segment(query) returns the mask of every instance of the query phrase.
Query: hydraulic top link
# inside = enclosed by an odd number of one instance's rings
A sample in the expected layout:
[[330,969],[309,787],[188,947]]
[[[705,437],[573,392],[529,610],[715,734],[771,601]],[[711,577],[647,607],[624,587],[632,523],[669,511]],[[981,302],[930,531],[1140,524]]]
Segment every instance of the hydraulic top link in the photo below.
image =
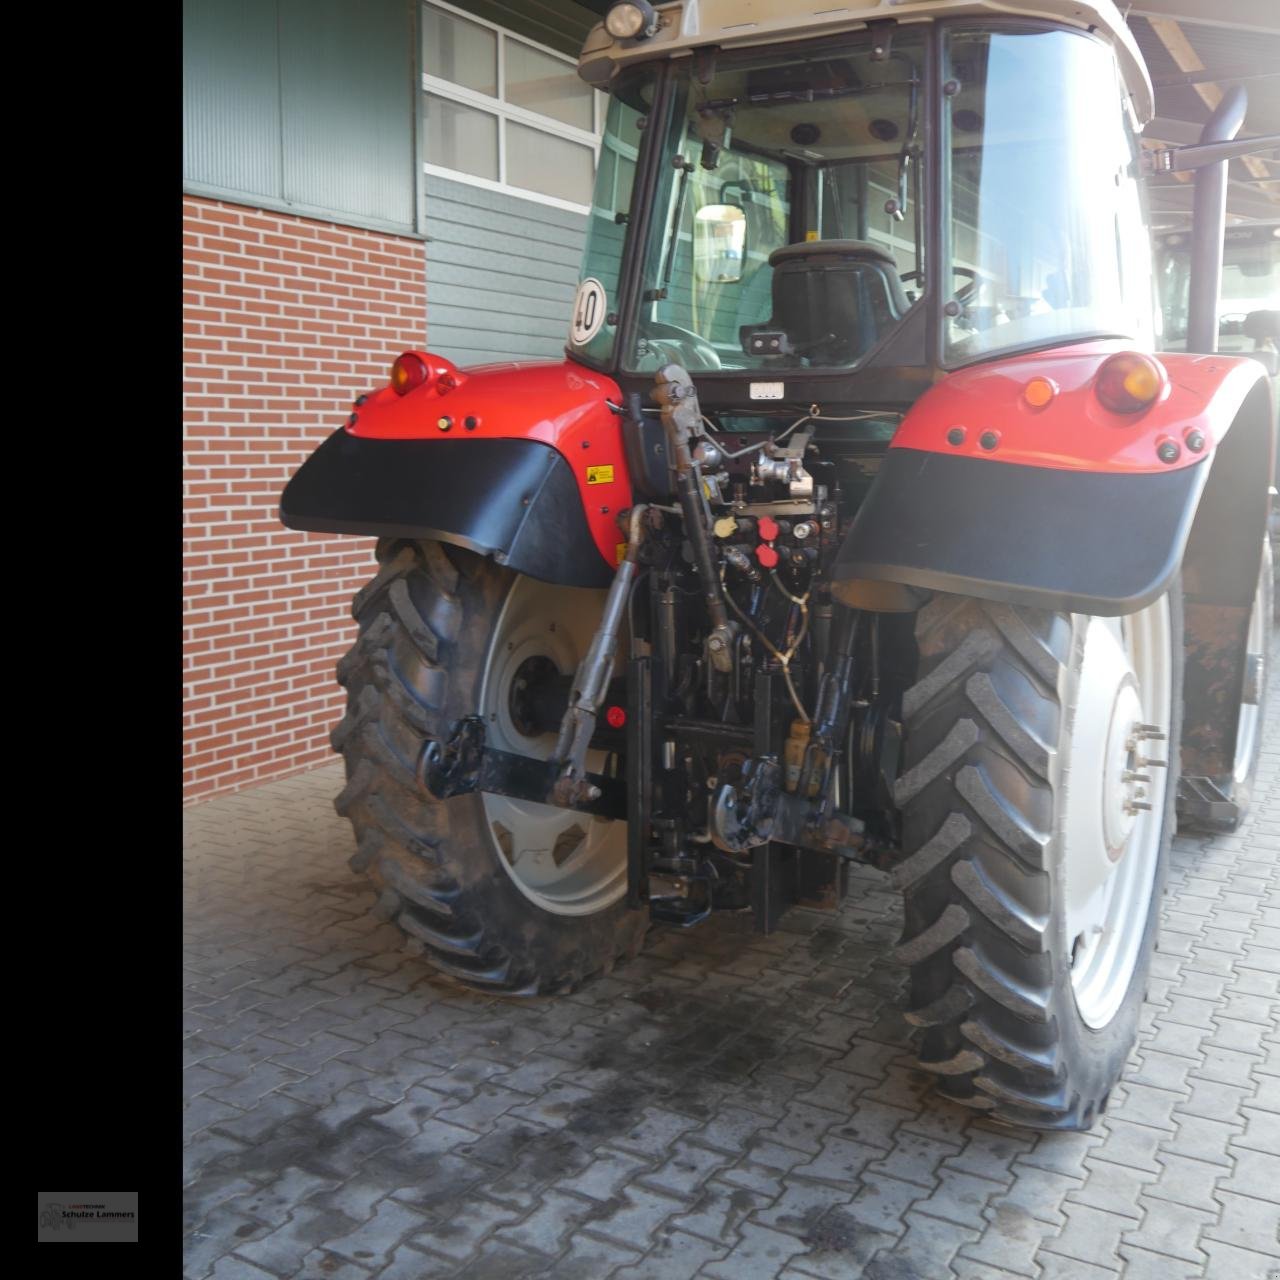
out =
[[702,415],[696,391],[688,371],[675,363],[661,368],[656,375],[653,396],[661,408],[661,419],[676,474],[676,489],[683,517],[685,535],[691,548],[711,627],[706,644],[709,660],[716,670],[727,673],[732,671],[736,625],[730,621],[713,552],[708,512],[702,490],[699,469],[690,449],[690,438],[702,433]]

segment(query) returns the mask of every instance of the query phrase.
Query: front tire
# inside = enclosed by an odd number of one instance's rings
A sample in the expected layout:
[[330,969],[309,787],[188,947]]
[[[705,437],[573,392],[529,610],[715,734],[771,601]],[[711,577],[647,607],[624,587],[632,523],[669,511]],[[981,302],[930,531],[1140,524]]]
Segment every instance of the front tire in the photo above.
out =
[[1104,1109],[1133,1045],[1159,918],[1159,905],[1174,820],[1176,753],[1181,721],[1181,597],[1178,587],[1131,619],[1105,619],[1008,606],[957,596],[937,596],[918,615],[919,679],[904,695],[904,769],[894,793],[903,816],[904,858],[893,873],[905,896],[905,927],[898,957],[911,966],[909,1021],[923,1030],[918,1063],[939,1076],[942,1092],[1007,1122],[1036,1128],[1087,1129]]
[[330,737],[346,764],[347,783],[334,805],[353,825],[358,847],[351,867],[368,873],[380,892],[378,913],[395,921],[437,970],[486,993],[520,995],[570,991],[640,950],[647,916],[625,905],[625,824],[476,793],[436,801],[421,784],[423,752],[429,739],[444,739],[463,716],[483,714],[489,738],[505,749],[546,755],[545,736],[514,742],[507,687],[526,659],[552,664],[569,676],[598,618],[604,593],[550,586],[515,574],[478,555],[439,543],[386,540],[378,545],[379,572],[352,603],[360,637],[338,665],[338,678],[348,691],[347,712]]

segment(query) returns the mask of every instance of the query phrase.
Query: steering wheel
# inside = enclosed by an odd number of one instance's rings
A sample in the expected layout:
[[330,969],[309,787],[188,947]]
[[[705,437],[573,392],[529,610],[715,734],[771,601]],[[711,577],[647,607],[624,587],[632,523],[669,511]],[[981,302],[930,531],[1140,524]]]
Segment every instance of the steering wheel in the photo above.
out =
[[663,363],[676,362],[694,371],[715,371],[723,366],[716,348],[702,336],[683,328],[668,323],[651,321],[643,324],[640,340],[658,355]]
[[[969,283],[961,287],[954,295],[954,299],[965,306],[976,297],[981,284],[977,272],[972,269],[961,266],[953,266],[953,273],[967,279]],[[900,275],[900,280],[904,284],[920,282],[922,274],[918,269]]]

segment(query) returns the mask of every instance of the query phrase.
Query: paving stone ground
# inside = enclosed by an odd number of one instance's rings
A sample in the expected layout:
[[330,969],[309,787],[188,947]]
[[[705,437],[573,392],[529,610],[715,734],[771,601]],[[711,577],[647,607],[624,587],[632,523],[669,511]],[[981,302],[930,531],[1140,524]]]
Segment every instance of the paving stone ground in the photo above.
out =
[[205,804],[188,812],[185,863],[185,1280],[417,1280],[421,1277],[580,1280],[842,1280],[1008,1279],[1257,1280],[1280,1277],[1280,997],[1280,691],[1273,683],[1257,800],[1246,826],[1230,838],[1176,839],[1162,927],[1138,1044],[1105,1119],[1087,1135],[1005,1130],[931,1093],[931,1080],[911,1069],[906,1026],[897,1011],[905,976],[887,954],[900,929],[900,901],[882,874],[861,868],[839,914],[794,910],[772,937],[755,936],[740,917],[719,917],[690,932],[656,928],[639,960],[572,997],[510,1003],[466,992],[402,951],[399,931],[368,914],[375,895],[346,867],[351,835],[329,803],[341,784],[339,765]]

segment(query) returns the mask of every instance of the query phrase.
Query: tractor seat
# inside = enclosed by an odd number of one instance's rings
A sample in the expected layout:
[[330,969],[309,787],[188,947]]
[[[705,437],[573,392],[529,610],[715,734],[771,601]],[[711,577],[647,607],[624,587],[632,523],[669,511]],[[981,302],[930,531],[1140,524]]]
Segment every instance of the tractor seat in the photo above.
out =
[[798,356],[811,364],[842,366],[856,362],[892,328],[909,307],[892,254],[880,245],[858,240],[817,240],[784,246],[774,250],[769,259],[772,272],[772,316],[765,325],[744,326],[740,335],[746,352]]

